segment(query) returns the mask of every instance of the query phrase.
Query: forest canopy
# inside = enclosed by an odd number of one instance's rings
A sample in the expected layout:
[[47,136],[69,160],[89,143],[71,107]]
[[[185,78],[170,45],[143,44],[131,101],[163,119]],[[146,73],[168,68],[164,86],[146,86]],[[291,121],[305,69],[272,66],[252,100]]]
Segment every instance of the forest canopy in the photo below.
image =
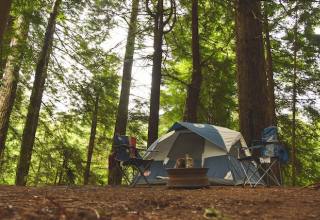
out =
[[320,1],[303,0],[295,1],[281,0],[264,1],[254,0],[105,0],[8,0],[0,2],[0,184],[11,184],[24,185],[89,184],[104,185],[108,183],[108,157],[113,149],[113,136],[117,133],[137,137],[138,145],[145,149],[177,121],[185,121],[218,125],[241,131],[249,145],[261,132],[263,128],[272,125],[278,126],[281,141],[289,152],[291,158],[283,169],[286,185],[306,185],[320,181]]

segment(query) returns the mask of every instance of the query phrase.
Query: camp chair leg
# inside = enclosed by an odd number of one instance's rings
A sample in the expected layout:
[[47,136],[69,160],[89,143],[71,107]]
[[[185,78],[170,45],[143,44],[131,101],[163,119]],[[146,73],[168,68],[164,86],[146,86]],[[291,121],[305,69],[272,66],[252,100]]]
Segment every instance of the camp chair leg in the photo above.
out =
[[140,167],[136,167],[138,170],[140,174],[140,176],[137,176],[137,177],[131,185],[131,187],[135,187],[135,186],[138,182],[141,177],[143,177],[148,186],[150,187],[150,184],[146,177],[144,175],[144,171],[147,169],[142,170]]
[[[272,169],[270,169],[271,172],[272,173],[267,175],[273,180],[273,182],[279,186],[281,185],[275,174]],[[271,168],[274,166],[274,162],[271,166],[270,164]]]
[[130,181],[127,175],[126,174],[125,170],[124,169],[121,165],[117,163],[116,165],[118,170],[120,171],[123,179],[126,179],[124,180],[128,183],[130,183]]
[[256,175],[258,172],[259,174],[259,169],[261,169],[261,164],[258,165],[256,170],[252,170],[249,166],[248,169],[249,171],[249,168],[252,172],[252,174],[247,177],[245,183],[244,181],[244,186],[248,183],[249,183],[251,187],[255,187],[262,179],[261,177],[255,184],[256,185],[252,184],[251,185],[250,179]]
[[[276,177],[276,176],[273,171],[272,168],[275,165],[276,161],[272,162],[269,166],[267,170],[261,167],[262,171],[266,174],[266,176],[270,177],[268,178],[269,181],[269,178],[277,185],[280,186],[280,182],[279,181]],[[270,182],[268,182],[268,186],[270,186]]]
[[[240,163],[245,175],[245,177],[243,181],[243,188],[245,186],[247,179],[249,179],[247,171],[243,165],[243,164],[241,161]],[[251,188],[252,186],[252,185],[250,181],[249,182]],[[249,170],[249,167],[248,168]]]
[[275,161],[271,163],[271,164],[266,170],[264,169],[260,166],[261,170],[262,169],[264,173],[263,174],[260,178],[256,183],[254,186],[255,187],[256,187],[258,183],[262,180],[264,176],[269,175],[270,177],[270,174],[268,174],[269,171],[272,167],[275,162]]

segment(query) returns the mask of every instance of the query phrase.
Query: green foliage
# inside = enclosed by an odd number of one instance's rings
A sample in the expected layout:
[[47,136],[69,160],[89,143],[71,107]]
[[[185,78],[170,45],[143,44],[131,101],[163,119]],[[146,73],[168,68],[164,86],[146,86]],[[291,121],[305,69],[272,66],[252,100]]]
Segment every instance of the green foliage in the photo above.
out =
[[[296,39],[297,48],[297,65],[296,63],[297,79],[296,87],[297,93],[297,118],[296,122],[297,126],[296,130],[297,152],[297,170],[298,174],[297,178],[298,184],[305,185],[320,180],[319,165],[320,156],[319,153],[320,146],[319,137],[319,118],[320,112],[319,105],[320,89],[319,91],[320,79],[320,73],[319,58],[317,55],[319,51],[319,45],[314,43],[315,34],[313,30],[320,25],[319,20],[320,13],[319,8],[319,3],[309,2],[288,2],[282,7],[273,3],[267,5],[270,18],[271,27],[273,27],[272,37],[273,37],[272,43],[276,90],[276,98],[278,118],[278,125],[280,128],[283,141],[285,141],[287,147],[291,152],[292,140],[292,110],[293,102],[292,95],[293,91],[294,63],[294,43]],[[286,184],[291,184],[290,164],[285,170]],[[296,21],[298,30],[295,38],[294,28]]]
[[[199,6],[200,50],[203,80],[200,97],[199,116],[198,114],[199,122],[214,124],[233,128],[237,126],[233,113],[236,109],[235,57],[234,48],[234,27],[232,11],[228,10],[229,3],[224,1],[204,1]],[[180,10],[181,15],[177,18],[176,28],[166,37],[166,41],[172,51],[172,58],[164,64],[168,66],[165,70],[165,88],[162,93],[161,102],[161,106],[164,112],[161,119],[162,132],[175,121],[181,121],[183,115],[186,93],[186,89],[191,80],[190,78],[192,70],[191,41],[191,18],[190,14],[191,8],[191,2],[187,1],[181,1],[182,6]]]
[[[52,54],[49,66],[47,80],[28,181],[28,185],[65,184],[82,184],[95,99],[99,95],[98,124],[90,176],[90,184],[105,185],[107,174],[107,157],[110,150],[119,95],[120,71],[120,59],[117,54],[105,49],[104,44],[109,41],[110,33],[124,23],[116,23],[121,19],[129,19],[130,1],[102,0],[64,0],[58,17]],[[274,69],[277,114],[281,137],[287,148],[291,152],[292,132],[292,100],[294,64],[293,60],[294,30],[296,11],[298,24],[297,45],[297,121],[297,181],[301,186],[320,181],[320,112],[319,107],[320,87],[319,36],[314,33],[315,27],[320,27],[320,11],[319,3],[312,1],[271,1],[266,4],[269,19]],[[237,103],[234,11],[232,1],[218,0],[204,0],[199,3],[199,17],[200,49],[203,79],[198,116],[200,122],[213,124],[238,129],[238,108]],[[10,126],[4,156],[0,161],[0,184],[14,184],[16,169],[32,83],[35,65],[43,42],[44,32],[53,1],[32,1],[14,0],[11,14],[15,19],[22,15],[30,23],[30,27],[15,104],[10,120]],[[187,87],[191,80],[192,64],[191,39],[191,1],[181,0],[177,2],[177,21],[173,30],[165,36],[160,118],[160,136],[176,121],[181,121],[183,116]],[[134,99],[130,102],[129,113],[128,134],[138,137],[138,147],[144,147],[147,139],[148,109],[149,102]],[[152,33],[153,24],[145,12],[140,11],[138,41],[135,46],[139,58],[150,57],[140,52],[147,47],[148,36]],[[284,169],[285,184],[291,184],[290,162]],[[9,41],[15,30],[6,36]],[[8,44],[4,49],[9,51]],[[299,2],[298,9],[295,2]]]

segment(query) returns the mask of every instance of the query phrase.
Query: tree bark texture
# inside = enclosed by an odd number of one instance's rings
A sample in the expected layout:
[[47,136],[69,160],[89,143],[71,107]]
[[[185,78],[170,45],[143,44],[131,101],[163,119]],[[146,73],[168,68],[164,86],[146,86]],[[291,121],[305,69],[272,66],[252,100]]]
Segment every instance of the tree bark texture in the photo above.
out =
[[154,17],[154,46],[153,44],[154,50],[153,57],[152,80],[151,87],[150,106],[150,110],[148,124],[148,137],[147,146],[150,146],[158,137],[159,116],[160,100],[160,87],[161,83],[162,51],[162,47],[164,30],[163,13],[163,0],[158,0],[157,7],[157,12]]
[[266,59],[266,71],[267,81],[267,85],[268,105],[269,103],[268,110],[268,121],[272,123],[272,125],[276,125],[277,124],[276,113],[275,96],[274,92],[274,88],[275,84],[274,85],[273,70],[272,50],[271,45],[269,28],[267,10],[267,4],[268,3],[264,2],[264,27],[265,39]]
[[[14,24],[18,19],[15,20],[13,16],[9,16],[7,24],[6,31],[2,40],[2,44],[0,46],[0,79],[4,78],[3,77],[5,66],[8,59],[9,53],[11,49],[10,47],[11,45],[11,41],[12,41],[14,37],[13,34],[13,30]],[[1,88],[1,83],[0,86]],[[26,20],[26,17],[25,18]]]
[[11,7],[12,1],[13,0],[1,0],[0,3],[0,46],[2,45],[3,35],[4,37],[5,30],[7,26],[8,19]]
[[99,102],[99,96],[97,95],[96,99],[95,97],[95,102],[94,109],[92,117],[91,128],[90,136],[88,148],[87,158],[85,171],[84,174],[84,185],[86,185],[89,183],[90,171],[91,162],[94,148],[95,142],[96,131],[97,125],[98,110]]
[[16,95],[18,80],[19,82],[19,73],[21,65],[21,61],[23,60],[25,43],[26,42],[29,28],[29,21],[24,16],[20,16],[17,20],[17,29],[15,35],[12,39],[11,44],[11,51],[9,56],[8,56],[0,89],[0,158],[4,151],[6,138],[9,126],[9,121]]
[[[126,48],[123,67],[123,72],[121,88],[120,97],[117,114],[115,126],[114,135],[116,134],[125,135],[127,126],[128,118],[128,107],[129,103],[130,91],[132,76],[131,78],[132,71],[133,59],[135,47],[135,42],[137,31],[137,25],[138,21],[137,20],[139,8],[139,0],[133,0],[132,3],[131,15],[130,20],[127,38]],[[121,178],[120,171],[116,168],[115,172],[108,172],[108,183],[111,184],[111,180],[115,180],[117,178]],[[117,183],[121,183],[121,179],[116,181]],[[112,151],[114,150],[114,144],[113,142]],[[109,175],[113,175],[112,177]]]
[[296,109],[297,99],[297,57],[298,47],[297,43],[298,27],[298,22],[297,7],[299,6],[296,6],[295,24],[294,29],[293,56],[293,65],[294,69],[293,72],[292,93],[292,131],[291,138],[292,144],[291,142],[292,147],[291,154],[292,165],[291,167],[292,181],[292,185],[295,186],[296,184],[296,115],[297,107]]
[[197,122],[197,111],[199,102],[199,98],[202,80],[201,68],[199,39],[198,22],[198,0],[193,0],[192,3],[192,56],[193,62],[192,79],[191,83],[188,87],[186,103],[185,107],[184,120],[184,121],[191,122]]
[[124,135],[126,134],[126,130],[128,118],[128,108],[130,92],[131,82],[131,75],[132,71],[133,59],[135,47],[135,40],[137,32],[137,20],[139,5],[139,0],[132,0],[132,6],[131,15],[128,33],[124,60],[123,69],[123,73],[122,80],[120,97],[114,133]]
[[35,77],[34,81],[28,109],[27,117],[23,133],[19,161],[17,169],[16,180],[16,185],[26,185],[31,159],[35,136],[39,118],[39,115],[42,99],[47,73],[48,63],[50,58],[50,54],[52,49],[54,30],[55,30],[56,18],[58,14],[59,8],[62,0],[56,0],[54,3],[53,9],[50,15],[45,35],[43,44],[37,64],[35,72]]
[[260,1],[256,0],[249,1],[245,0],[236,0],[236,41],[237,69],[238,92],[239,108],[240,130],[249,146],[251,144],[252,140],[261,138],[261,131],[266,127],[270,125],[267,120],[267,108],[268,104],[266,90],[266,81],[263,40],[262,33],[261,6]]

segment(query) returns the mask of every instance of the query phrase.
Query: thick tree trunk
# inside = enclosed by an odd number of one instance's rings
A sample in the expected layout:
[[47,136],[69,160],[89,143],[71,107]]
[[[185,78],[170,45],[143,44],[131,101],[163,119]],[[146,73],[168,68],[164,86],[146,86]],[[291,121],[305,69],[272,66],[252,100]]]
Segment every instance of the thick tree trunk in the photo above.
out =
[[197,122],[197,112],[199,100],[202,78],[201,72],[200,53],[199,41],[198,20],[198,0],[193,0],[192,3],[192,48],[193,64],[192,79],[191,83],[188,87],[186,103],[185,107],[184,120],[184,121],[193,122]]
[[[131,75],[132,71],[133,59],[135,47],[135,42],[137,31],[137,23],[138,23],[137,19],[139,7],[139,0],[133,0],[132,5],[131,15],[127,39],[126,48],[123,67],[123,72],[120,97],[115,127],[114,134],[118,134],[125,135],[127,126],[128,118],[128,109],[130,92],[131,82]],[[121,178],[120,171],[115,167],[116,171],[108,174],[108,183],[111,184],[111,179],[114,180],[117,178]],[[121,180],[117,180],[116,183],[120,182],[121,184]],[[113,175],[112,177],[109,175]]]
[[155,22],[154,29],[154,43],[153,48],[154,46],[153,60],[152,77],[151,90],[150,105],[150,109],[148,125],[148,140],[147,145],[150,146],[158,137],[159,114],[160,102],[160,92],[161,78],[162,56],[163,30],[164,26],[163,17],[163,0],[159,0],[157,6],[157,12],[154,18]]
[[266,77],[264,63],[264,51],[262,35],[261,12],[261,8],[260,1],[256,0],[249,1],[245,0],[238,0],[236,3],[236,40],[237,69],[238,91],[239,108],[240,130],[249,146],[254,139],[260,139],[262,129],[270,125],[267,120],[267,108],[268,104],[266,90]]
[[98,109],[99,101],[99,97],[98,94],[95,100],[94,113],[93,111],[91,127],[90,138],[88,148],[87,158],[85,171],[84,174],[84,185],[87,185],[89,181],[90,173],[90,169],[93,152],[94,148],[96,132],[97,124]]
[[[14,38],[13,31],[14,22],[16,22],[13,16],[9,16],[8,20],[7,25],[6,31],[3,38],[2,43],[0,46],[0,79],[4,78],[3,77],[4,71],[8,58],[10,50],[11,42],[13,39]],[[1,88],[1,83],[0,86]],[[18,20],[17,18],[16,20]],[[26,17],[25,18],[26,20]]]
[[0,46],[1,48],[3,38],[7,24],[10,11],[12,2],[12,0],[1,0],[0,5]]
[[26,41],[28,33],[29,26],[29,22],[24,16],[20,16],[17,20],[17,32],[13,38],[11,42],[11,51],[8,57],[4,71],[4,75],[2,80],[2,84],[0,88],[0,158],[4,151],[6,138],[9,126],[9,120],[15,100],[18,81],[19,81],[19,74],[21,63],[23,59],[24,53],[24,45]]
[[268,20],[267,11],[267,4],[265,1],[264,6],[264,25],[265,39],[266,59],[266,69],[267,81],[267,85],[268,105],[269,103],[268,110],[268,121],[272,123],[272,125],[277,125],[276,114],[275,108],[276,110],[275,101],[274,86],[273,69],[273,65],[271,47],[270,37]]
[[56,20],[61,2],[63,0],[56,0],[54,4],[52,12],[49,19],[45,34],[43,46],[41,50],[40,56],[36,68],[35,75],[35,79],[33,84],[32,93],[30,99],[30,104],[29,104],[26,122],[23,133],[19,161],[17,169],[16,180],[16,185],[26,185],[31,159],[32,152],[35,138],[36,131],[38,123],[39,115],[45,83],[47,75],[47,69],[51,51],[52,49],[53,37],[55,28]]

